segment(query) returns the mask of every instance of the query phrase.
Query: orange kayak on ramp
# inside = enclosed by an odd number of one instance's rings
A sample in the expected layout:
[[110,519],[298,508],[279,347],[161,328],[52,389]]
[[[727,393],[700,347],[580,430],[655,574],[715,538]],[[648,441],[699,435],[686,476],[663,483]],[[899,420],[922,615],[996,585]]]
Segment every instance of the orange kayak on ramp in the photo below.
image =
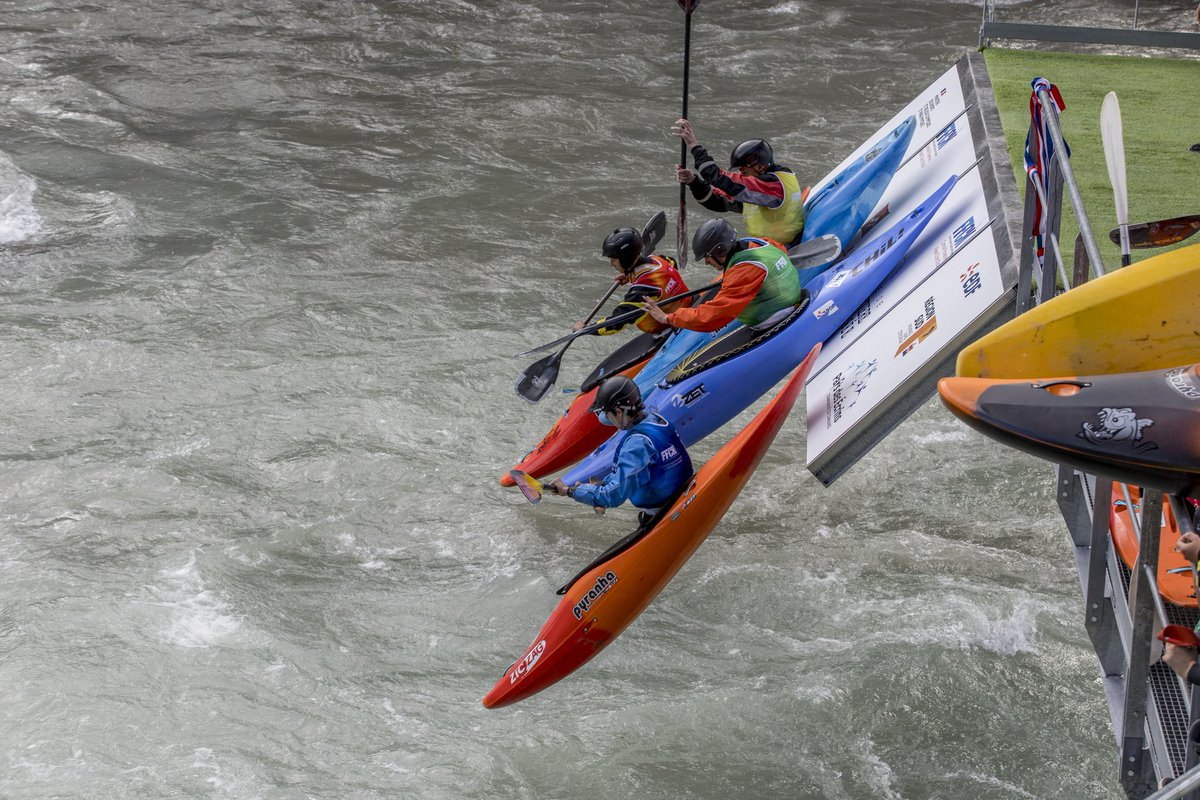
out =
[[522,700],[556,683],[590,660],[616,638],[655,598],[720,521],[766,453],[793,407],[822,345],[816,344],[772,401],[698,471],[685,491],[645,534],[634,534],[621,541],[581,573],[560,593],[564,596],[525,652],[507,670],[483,700],[484,707],[496,708]]
[[[1197,604],[1192,568],[1183,555],[1175,550],[1175,544],[1181,534],[1170,504],[1164,499],[1162,510],[1157,581],[1159,592],[1164,599],[1178,606],[1197,608]],[[1115,548],[1128,568],[1133,569],[1139,554],[1139,538],[1128,505],[1133,502],[1133,513],[1140,515],[1141,488],[1117,482],[1113,482],[1110,518],[1110,528]]]

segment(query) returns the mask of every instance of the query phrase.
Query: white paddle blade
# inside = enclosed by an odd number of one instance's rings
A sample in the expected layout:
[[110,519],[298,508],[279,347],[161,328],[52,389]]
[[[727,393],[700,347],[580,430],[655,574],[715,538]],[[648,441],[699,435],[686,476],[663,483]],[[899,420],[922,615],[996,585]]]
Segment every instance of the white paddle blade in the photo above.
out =
[[1119,225],[1128,225],[1128,211],[1125,156],[1123,142],[1123,127],[1118,99],[1114,92],[1109,92],[1104,99],[1101,112],[1101,132],[1107,167],[1114,194],[1117,221]]

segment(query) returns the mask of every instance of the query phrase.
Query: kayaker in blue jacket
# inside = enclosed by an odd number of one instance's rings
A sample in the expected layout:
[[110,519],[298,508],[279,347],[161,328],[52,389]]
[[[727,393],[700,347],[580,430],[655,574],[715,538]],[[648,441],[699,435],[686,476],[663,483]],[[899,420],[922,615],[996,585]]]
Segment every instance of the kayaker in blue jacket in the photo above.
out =
[[598,484],[578,483],[568,487],[558,478],[547,487],[555,494],[569,496],[582,503],[601,508],[616,507],[628,500],[643,511],[642,523],[663,505],[672,500],[685,488],[693,473],[690,457],[673,426],[660,415],[646,412],[637,385],[629,377],[618,375],[609,378],[599,388],[590,410],[625,431],[615,450],[612,469]]

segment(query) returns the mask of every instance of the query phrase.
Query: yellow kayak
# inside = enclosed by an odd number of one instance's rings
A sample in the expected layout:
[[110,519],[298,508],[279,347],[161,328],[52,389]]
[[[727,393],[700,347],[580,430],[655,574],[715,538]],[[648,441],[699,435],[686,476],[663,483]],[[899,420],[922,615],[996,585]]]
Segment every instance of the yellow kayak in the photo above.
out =
[[972,343],[959,353],[956,372],[959,377],[1018,378],[1064,375],[1095,375],[1163,369],[1200,362],[1200,244],[1168,252],[1108,274],[1047,301]]

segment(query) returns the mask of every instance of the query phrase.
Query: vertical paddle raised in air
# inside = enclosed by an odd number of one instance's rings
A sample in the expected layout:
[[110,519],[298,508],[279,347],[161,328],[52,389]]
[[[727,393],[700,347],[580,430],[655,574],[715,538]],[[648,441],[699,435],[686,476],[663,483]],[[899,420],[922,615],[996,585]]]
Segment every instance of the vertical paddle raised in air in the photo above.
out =
[[[682,109],[681,118],[687,119],[688,112],[691,23],[692,13],[700,0],[676,0],[685,13],[685,25],[682,93]],[[686,267],[687,261],[688,244],[686,224],[686,184],[681,183],[677,227],[677,260],[680,268]],[[680,167],[686,167],[687,159],[687,143],[681,140],[680,149]]]

